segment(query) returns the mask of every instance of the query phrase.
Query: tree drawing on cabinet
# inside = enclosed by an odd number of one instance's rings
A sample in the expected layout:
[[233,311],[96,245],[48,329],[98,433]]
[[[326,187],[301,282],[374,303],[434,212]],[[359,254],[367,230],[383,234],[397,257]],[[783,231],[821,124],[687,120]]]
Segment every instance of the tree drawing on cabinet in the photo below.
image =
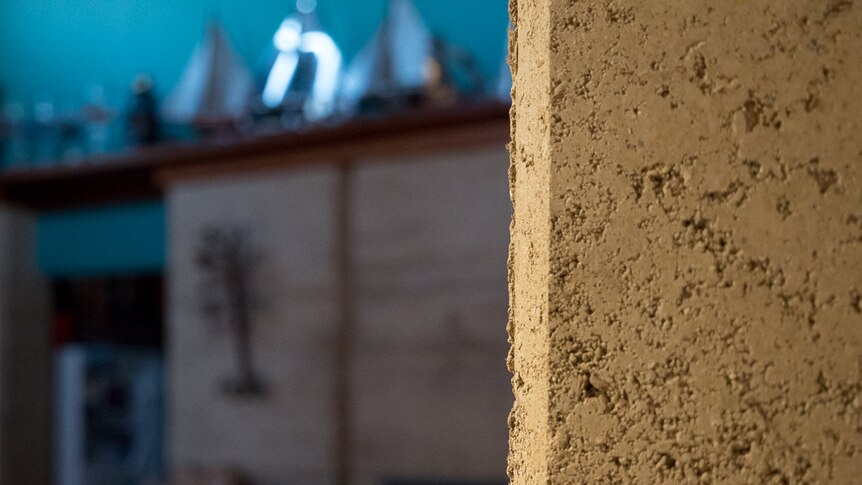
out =
[[196,265],[203,275],[201,290],[201,309],[205,317],[226,327],[233,344],[235,364],[235,374],[224,381],[222,389],[226,394],[242,397],[257,397],[265,394],[265,386],[254,369],[252,333],[254,315],[258,300],[254,285],[254,275],[260,261],[259,254],[252,245],[250,231],[237,227],[224,227],[209,225],[202,230],[196,256]]

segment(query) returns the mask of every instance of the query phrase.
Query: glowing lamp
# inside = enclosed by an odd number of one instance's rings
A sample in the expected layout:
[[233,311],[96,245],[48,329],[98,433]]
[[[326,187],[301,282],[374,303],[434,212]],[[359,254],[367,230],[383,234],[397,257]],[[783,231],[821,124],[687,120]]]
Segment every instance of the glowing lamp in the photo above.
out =
[[316,120],[329,116],[335,110],[342,65],[342,53],[332,38],[321,29],[315,13],[316,0],[298,0],[297,5],[297,13],[283,21],[273,37],[273,44],[277,53],[266,80],[260,99],[268,109],[274,110],[298,106],[307,120]]

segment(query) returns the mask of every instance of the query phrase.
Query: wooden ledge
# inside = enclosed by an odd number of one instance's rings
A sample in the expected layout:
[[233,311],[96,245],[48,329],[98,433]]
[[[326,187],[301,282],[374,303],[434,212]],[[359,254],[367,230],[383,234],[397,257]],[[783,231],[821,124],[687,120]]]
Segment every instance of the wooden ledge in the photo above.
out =
[[114,156],[88,160],[78,165],[33,169],[10,170],[0,173],[0,200],[10,204],[40,211],[90,206],[157,198],[161,197],[166,186],[177,182],[203,178],[239,176],[250,172],[285,169],[319,163],[350,163],[363,160],[447,152],[507,142],[509,136],[508,119],[508,106],[501,103],[484,103],[444,109],[424,109],[377,119],[352,120],[339,125],[314,127],[304,131],[282,133],[217,144],[169,144],[132,151]]

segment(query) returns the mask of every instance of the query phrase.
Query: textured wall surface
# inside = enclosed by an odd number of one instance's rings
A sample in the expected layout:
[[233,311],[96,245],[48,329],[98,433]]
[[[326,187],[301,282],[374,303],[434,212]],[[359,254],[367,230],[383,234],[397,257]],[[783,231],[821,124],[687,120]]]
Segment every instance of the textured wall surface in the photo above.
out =
[[[513,399],[503,362],[506,354],[506,239],[502,238],[511,213],[506,188],[507,155],[503,145],[409,160],[371,160],[360,163],[352,174],[350,187],[353,315],[350,388],[352,484],[379,485],[386,480],[431,480],[500,481],[505,479],[506,416]],[[333,351],[338,315],[335,210],[338,170],[326,167],[176,185],[170,192],[168,210],[170,246],[169,307],[171,465],[237,466],[263,485],[332,483],[335,457],[335,358]],[[263,400],[242,401],[219,394],[219,384],[233,369],[232,350],[225,332],[204,319],[199,310],[199,275],[193,263],[201,227],[211,223],[250,227],[265,260],[258,279],[264,304],[254,331],[257,368],[270,385],[270,394]]]
[[513,374],[514,406],[510,414],[510,454],[508,474],[519,483],[530,484],[546,483],[547,479],[548,431],[549,341],[547,337],[549,256],[549,152],[550,92],[540,87],[549,85],[550,73],[547,39],[549,33],[550,11],[543,0],[510,2],[510,15],[517,30],[510,39],[510,61],[513,77],[512,141],[510,146],[513,162],[510,166],[510,190],[514,208],[509,261],[509,284],[510,302],[508,331],[512,345],[507,361],[508,367]]
[[[857,1],[611,1],[519,0],[513,3],[517,25],[515,40],[515,110],[512,176],[514,208],[511,292],[514,387],[518,402],[513,410],[510,473],[516,483],[700,483],[857,483],[862,473],[862,101],[858,93],[862,61],[862,4]],[[530,444],[520,438],[532,433],[540,439]],[[546,290],[546,310],[537,298]]]

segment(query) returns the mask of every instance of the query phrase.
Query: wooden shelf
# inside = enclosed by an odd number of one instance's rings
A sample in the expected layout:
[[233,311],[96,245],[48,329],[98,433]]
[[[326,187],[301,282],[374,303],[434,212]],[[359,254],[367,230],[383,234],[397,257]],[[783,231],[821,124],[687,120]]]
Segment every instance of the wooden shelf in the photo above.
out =
[[460,150],[497,143],[503,144],[509,139],[508,106],[500,103],[483,103],[444,109],[426,109],[394,115],[385,118],[353,120],[335,126],[320,126],[297,132],[289,132],[219,143],[201,144],[167,144],[88,161],[72,166],[57,166],[35,169],[8,170],[0,173],[0,201],[34,210],[54,210],[158,198],[162,197],[164,189],[171,184],[190,179],[237,176],[254,171],[286,169],[310,164],[329,163],[350,163],[363,160]]

